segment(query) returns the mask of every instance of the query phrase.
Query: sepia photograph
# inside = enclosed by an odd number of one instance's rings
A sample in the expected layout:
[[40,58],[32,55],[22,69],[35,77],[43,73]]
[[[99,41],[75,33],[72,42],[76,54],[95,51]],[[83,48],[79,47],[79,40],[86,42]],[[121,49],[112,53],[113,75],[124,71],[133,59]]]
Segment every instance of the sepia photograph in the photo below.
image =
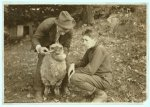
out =
[[146,63],[147,55],[146,51],[147,25],[147,4],[95,4],[42,4],[8,4],[3,4],[4,25],[4,68],[3,75],[4,73],[3,104],[12,103],[87,103],[93,103],[91,104],[100,103],[144,103],[147,99],[147,81],[146,83],[147,75]]

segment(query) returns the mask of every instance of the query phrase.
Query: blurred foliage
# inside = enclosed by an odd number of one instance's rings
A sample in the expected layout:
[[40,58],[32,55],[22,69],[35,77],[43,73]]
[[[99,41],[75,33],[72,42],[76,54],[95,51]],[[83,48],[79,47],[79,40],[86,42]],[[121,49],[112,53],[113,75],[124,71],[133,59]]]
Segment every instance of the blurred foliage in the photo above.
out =
[[[51,17],[55,17],[59,15],[60,11],[68,11],[74,17],[76,21],[81,20],[85,21],[84,20],[82,17],[84,16],[85,12],[84,8],[86,5],[4,5],[4,10],[5,24],[10,25],[21,23],[24,23],[28,21],[41,21],[45,19],[46,18]],[[131,13],[135,12],[139,17],[141,17],[143,16],[140,16],[140,12],[145,12],[146,10],[144,5],[87,5],[92,7],[94,8],[91,8],[94,14],[94,18],[96,19],[101,18],[105,18],[109,17],[110,14],[119,13]],[[142,19],[144,18],[140,18]]]
[[5,12],[4,10],[5,24],[10,24],[12,25],[18,23],[16,24],[23,23],[24,23],[28,21],[41,21],[45,19],[46,18],[51,17],[55,17],[59,15],[60,11],[65,10],[71,12],[77,7],[70,5],[5,5],[4,8]]

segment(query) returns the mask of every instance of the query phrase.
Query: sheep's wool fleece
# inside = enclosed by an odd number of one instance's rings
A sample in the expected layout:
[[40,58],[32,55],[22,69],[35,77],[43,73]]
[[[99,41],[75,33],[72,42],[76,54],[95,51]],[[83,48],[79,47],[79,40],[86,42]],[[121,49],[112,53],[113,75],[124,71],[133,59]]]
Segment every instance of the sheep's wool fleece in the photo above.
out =
[[65,77],[66,73],[66,62],[65,60],[61,62],[57,61],[50,56],[52,55],[45,55],[45,58],[44,56],[43,61],[41,67],[41,78],[44,84],[47,85],[54,85],[58,82],[60,81]]

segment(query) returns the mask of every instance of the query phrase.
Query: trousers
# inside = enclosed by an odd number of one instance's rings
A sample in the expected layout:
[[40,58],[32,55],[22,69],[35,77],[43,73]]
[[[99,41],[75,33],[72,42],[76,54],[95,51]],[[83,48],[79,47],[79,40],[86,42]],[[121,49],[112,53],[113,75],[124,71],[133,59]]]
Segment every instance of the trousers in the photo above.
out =
[[74,74],[73,74],[70,80],[72,84],[76,86],[81,89],[85,90],[90,93],[93,93],[94,92],[96,88],[103,90],[108,89],[106,88],[110,88],[111,84],[109,82],[102,78],[96,75],[91,75],[93,76],[82,73],[76,73]]

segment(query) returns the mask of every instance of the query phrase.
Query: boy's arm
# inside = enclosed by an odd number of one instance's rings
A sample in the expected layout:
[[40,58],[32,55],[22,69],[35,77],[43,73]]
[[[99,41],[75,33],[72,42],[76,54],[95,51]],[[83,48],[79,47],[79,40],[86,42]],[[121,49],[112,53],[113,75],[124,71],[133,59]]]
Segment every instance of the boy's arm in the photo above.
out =
[[102,63],[105,57],[105,50],[99,46],[98,46],[95,51],[94,53],[93,60],[92,58],[91,62],[88,63],[85,67],[81,67],[77,69],[76,68],[76,72],[83,73],[90,75],[93,75],[98,69]]
[[81,60],[79,62],[75,63],[75,68],[84,67],[88,64],[88,56],[89,50],[87,50],[85,54]]

